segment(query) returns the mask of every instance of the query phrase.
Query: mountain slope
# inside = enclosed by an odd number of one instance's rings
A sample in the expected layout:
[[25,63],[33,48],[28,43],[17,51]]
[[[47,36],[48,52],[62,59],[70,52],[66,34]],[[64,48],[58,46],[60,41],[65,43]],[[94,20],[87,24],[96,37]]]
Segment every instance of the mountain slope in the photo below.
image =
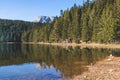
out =
[[38,16],[35,20],[35,22],[45,23],[49,23],[56,19],[56,17],[52,16]]

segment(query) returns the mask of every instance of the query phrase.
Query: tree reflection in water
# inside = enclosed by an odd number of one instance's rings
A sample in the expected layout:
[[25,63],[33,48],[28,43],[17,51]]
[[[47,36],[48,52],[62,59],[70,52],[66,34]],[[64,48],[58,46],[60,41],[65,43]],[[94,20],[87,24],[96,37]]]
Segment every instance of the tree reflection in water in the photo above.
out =
[[119,55],[118,52],[120,52],[120,50],[116,49],[101,49],[93,48],[95,49],[87,48],[82,49],[79,47],[71,48],[73,47],[64,48],[56,46],[39,45],[35,45],[15,44],[1,44],[0,47],[0,66],[12,65],[15,64],[15,65],[20,64],[27,63],[31,62],[36,63],[36,67],[41,68],[46,68],[55,67],[56,69],[61,71],[63,76],[67,77],[71,77],[75,75],[79,75],[83,73],[83,72],[88,70],[88,68],[84,66],[87,66],[85,65],[95,64],[97,60],[98,61],[101,60],[108,56],[108,55],[112,53],[112,54],[117,56]]

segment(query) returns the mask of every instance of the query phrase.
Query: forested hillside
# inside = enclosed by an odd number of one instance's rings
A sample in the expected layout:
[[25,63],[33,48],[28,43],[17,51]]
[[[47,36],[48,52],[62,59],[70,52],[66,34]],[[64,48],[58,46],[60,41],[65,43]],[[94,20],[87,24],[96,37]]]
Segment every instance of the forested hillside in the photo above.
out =
[[23,33],[27,31],[38,27],[38,26],[42,26],[42,24],[38,23],[27,22],[23,21],[15,20],[6,20],[0,19],[0,42],[21,42],[22,33]]
[[83,6],[79,6],[75,5],[71,8],[64,11],[61,10],[61,16],[53,22],[41,28],[32,30],[24,33],[22,37],[22,41],[31,41],[36,42],[40,41],[47,42],[78,42],[78,43],[82,41],[83,42],[89,42],[106,43],[119,43],[120,41],[120,0],[94,0],[91,2],[89,2],[89,0],[86,1]]
[[83,6],[79,6],[75,5],[71,8],[64,11],[62,9],[60,12],[61,15],[54,21],[50,23],[43,24],[37,23],[28,22],[15,20],[4,20],[0,19],[0,42],[41,42],[76,42],[78,43],[83,42],[87,42],[106,43],[120,43],[120,0],[95,0],[91,1],[87,0],[88,1],[84,3]]

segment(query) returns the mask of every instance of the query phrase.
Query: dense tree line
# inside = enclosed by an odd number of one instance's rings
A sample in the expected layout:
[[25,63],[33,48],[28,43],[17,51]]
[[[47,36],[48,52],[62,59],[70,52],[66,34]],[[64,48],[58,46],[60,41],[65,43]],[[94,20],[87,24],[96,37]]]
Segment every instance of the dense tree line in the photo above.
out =
[[0,42],[21,42],[22,38],[21,40],[22,34],[23,33],[34,28],[37,28],[38,26],[42,26],[42,24],[38,23],[27,22],[23,21],[15,20],[8,20],[0,19]]
[[90,42],[107,43],[115,43],[115,42],[119,43],[120,41],[120,0],[95,0],[91,1],[87,0],[87,2],[85,2],[83,6],[79,6],[75,5],[71,8],[64,11],[61,10],[61,16],[57,18],[54,22],[50,23],[45,26],[38,29],[35,29],[24,33],[22,37],[22,41],[31,41],[36,42],[40,41],[47,42],[84,42]]

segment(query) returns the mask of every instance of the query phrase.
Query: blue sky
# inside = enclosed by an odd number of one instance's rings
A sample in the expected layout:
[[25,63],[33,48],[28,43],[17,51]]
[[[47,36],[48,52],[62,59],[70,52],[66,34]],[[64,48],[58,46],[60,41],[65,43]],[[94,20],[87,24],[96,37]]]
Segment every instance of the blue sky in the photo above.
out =
[[62,10],[66,10],[67,8],[71,8],[74,4],[75,2],[77,5],[81,5],[83,1],[84,0],[0,0],[0,18],[5,19],[11,19],[16,20],[14,19],[21,20],[30,21],[34,21],[34,19],[38,16],[58,16],[60,13],[61,8]]

